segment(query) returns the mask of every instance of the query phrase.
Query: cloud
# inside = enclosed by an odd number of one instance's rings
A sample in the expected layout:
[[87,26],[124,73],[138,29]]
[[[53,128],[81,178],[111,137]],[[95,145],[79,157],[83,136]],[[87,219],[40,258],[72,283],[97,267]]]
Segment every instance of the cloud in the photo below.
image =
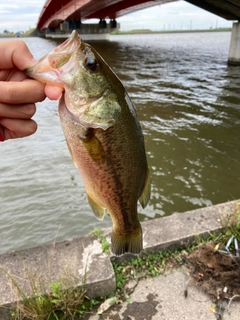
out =
[[169,30],[180,29],[208,29],[212,27],[230,27],[233,23],[206,11],[188,3],[184,1],[177,1],[166,4],[160,5],[136,12],[130,14],[122,17],[117,20],[121,23],[121,29],[124,30],[139,29],[164,30],[171,29]]
[[36,27],[37,21],[43,6],[46,0],[11,0],[4,3],[0,3],[0,17],[1,15],[0,24],[0,31],[2,32],[6,29],[10,31],[14,31],[27,30],[31,27]]

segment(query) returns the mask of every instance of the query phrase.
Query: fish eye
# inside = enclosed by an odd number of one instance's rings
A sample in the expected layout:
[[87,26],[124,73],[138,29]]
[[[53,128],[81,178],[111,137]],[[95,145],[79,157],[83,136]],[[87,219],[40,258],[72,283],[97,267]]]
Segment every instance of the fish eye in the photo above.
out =
[[95,71],[97,67],[97,61],[93,58],[88,58],[85,60],[85,64],[86,68],[90,70],[91,71]]

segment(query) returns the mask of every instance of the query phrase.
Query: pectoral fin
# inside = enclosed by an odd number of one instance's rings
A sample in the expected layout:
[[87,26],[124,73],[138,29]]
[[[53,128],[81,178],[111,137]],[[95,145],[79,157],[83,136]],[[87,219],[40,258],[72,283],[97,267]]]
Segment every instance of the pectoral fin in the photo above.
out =
[[105,212],[105,209],[96,203],[92,198],[92,196],[91,198],[87,192],[87,194],[88,200],[91,207],[95,215],[98,220],[103,220]]
[[151,191],[150,176],[149,171],[148,169],[146,176],[144,188],[142,193],[139,199],[140,205],[141,203],[142,208],[145,208],[146,207],[148,203],[150,198]]
[[97,137],[95,136],[94,129],[90,128],[87,128],[83,135],[79,136],[79,137],[83,143],[88,153],[94,162],[103,163],[105,160],[105,152],[101,143]]

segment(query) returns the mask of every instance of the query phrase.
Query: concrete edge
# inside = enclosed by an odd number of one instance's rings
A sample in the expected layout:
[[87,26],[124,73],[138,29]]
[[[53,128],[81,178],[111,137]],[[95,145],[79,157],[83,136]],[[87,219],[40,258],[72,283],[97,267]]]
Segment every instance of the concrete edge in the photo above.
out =
[[[116,290],[116,283],[115,276],[111,261],[112,257],[107,255],[102,252],[101,245],[96,239],[89,235],[86,236],[59,242],[53,244],[48,244],[32,248],[8,253],[0,255],[0,319],[5,320],[9,319],[9,311],[7,307],[14,305],[20,299],[10,280],[8,275],[10,275],[27,294],[31,297],[31,287],[29,284],[29,277],[38,276],[41,289],[46,290],[52,282],[59,282],[59,279],[67,279],[66,287],[75,287],[84,286],[86,293],[89,298],[94,298],[102,296],[107,296]],[[221,232],[222,228],[221,221],[228,214],[236,209],[237,204],[240,200],[229,202],[181,213],[174,214],[170,216],[151,220],[142,223],[144,248],[146,253],[158,252],[161,250],[172,250],[182,248],[187,246],[195,241],[197,236],[203,237],[215,232]],[[131,259],[133,255],[125,255],[113,259],[118,263]],[[110,238],[110,230],[107,229],[103,232]]]

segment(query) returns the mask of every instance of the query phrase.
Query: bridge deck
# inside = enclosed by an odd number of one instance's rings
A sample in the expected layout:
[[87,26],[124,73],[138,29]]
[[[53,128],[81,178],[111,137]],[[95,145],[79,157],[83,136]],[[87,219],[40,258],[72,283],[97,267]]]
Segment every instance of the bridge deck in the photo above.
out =
[[228,20],[240,20],[240,1],[238,0],[226,0],[228,1],[222,0],[184,0],[186,1],[201,8]]
[[[41,12],[37,26],[37,29],[42,30],[51,27],[59,27],[60,23],[66,20],[82,19],[81,20],[92,18],[98,18],[100,19],[109,18],[113,19],[144,8],[175,1],[177,0],[157,0],[153,1],[147,0],[97,0],[99,1],[91,0],[47,0]],[[240,0],[185,0],[188,2],[228,20],[240,20]]]

